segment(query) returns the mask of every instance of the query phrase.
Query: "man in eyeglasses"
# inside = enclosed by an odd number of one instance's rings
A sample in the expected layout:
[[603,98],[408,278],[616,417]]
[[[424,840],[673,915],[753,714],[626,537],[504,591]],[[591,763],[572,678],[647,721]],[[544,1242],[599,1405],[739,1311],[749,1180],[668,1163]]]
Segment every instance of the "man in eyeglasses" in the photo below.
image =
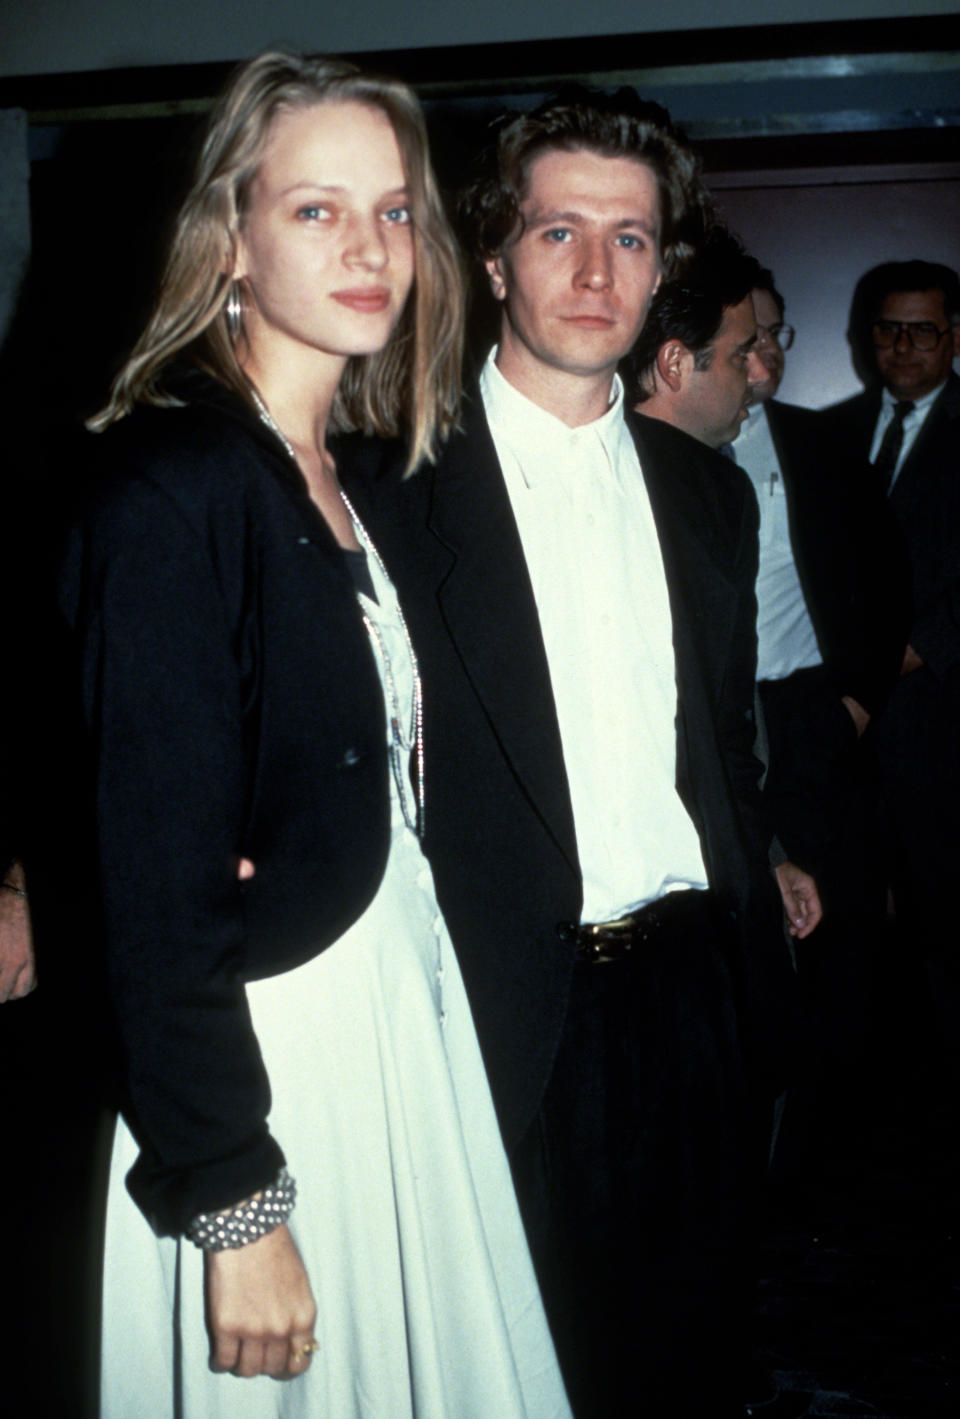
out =
[[751,407],[732,452],[754,484],[760,508],[760,557],[758,577],[758,687],[769,743],[770,765],[764,793],[785,852],[817,878],[825,910],[824,923],[797,958],[810,1024],[807,1073],[788,1103],[781,1140],[781,1164],[789,1170],[811,1156],[811,1142],[842,1146],[858,1104],[865,1051],[870,960],[885,908],[867,762],[858,742],[896,685],[908,630],[909,574],[897,523],[862,454],[853,453],[823,415],[776,399],[795,330],[784,322],[785,305],[771,272],[761,267],[752,294],[757,326],[755,353],[764,377],[751,380]]
[[960,379],[951,366],[960,351],[960,280],[952,268],[919,260],[882,264],[859,281],[851,315],[851,341],[860,343],[873,384],[866,391],[830,410],[838,438],[847,435],[871,462],[874,480],[886,493],[903,530],[913,565],[914,612],[899,682],[874,730],[889,818],[893,881],[899,939],[922,968],[929,995],[927,1010],[938,1023],[945,1094],[960,1083],[960,959],[953,884],[960,833]]

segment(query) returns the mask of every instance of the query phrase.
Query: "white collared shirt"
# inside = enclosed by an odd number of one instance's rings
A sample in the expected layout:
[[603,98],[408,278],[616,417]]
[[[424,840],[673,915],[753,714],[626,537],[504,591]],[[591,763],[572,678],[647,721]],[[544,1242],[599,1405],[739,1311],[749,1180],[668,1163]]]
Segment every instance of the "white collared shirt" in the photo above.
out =
[[800,669],[822,664],[822,658],[797,571],[790,536],[786,490],[775,445],[771,436],[765,405],[752,405],[732,450],[737,462],[749,476],[757,494],[760,512],[759,563],[757,582],[758,680],[779,680]]
[[584,887],[583,921],[608,921],[680,887],[706,888],[706,874],[698,836],[676,790],[676,690],[671,613],[658,536],[635,445],[623,417],[622,387],[615,381],[613,402],[603,417],[573,429],[519,393],[496,368],[493,352],[481,374],[481,394],[522,543],[544,639],[569,784]]
[[[894,473],[890,483],[890,489],[894,485],[904,462],[914,443],[932,405],[944,387],[945,380],[936,389],[914,402],[914,407],[905,417],[903,422],[904,436]],[[875,429],[870,455],[871,464],[875,460],[885,432],[892,419],[895,406],[899,401],[885,386],[882,391],[880,411]]]

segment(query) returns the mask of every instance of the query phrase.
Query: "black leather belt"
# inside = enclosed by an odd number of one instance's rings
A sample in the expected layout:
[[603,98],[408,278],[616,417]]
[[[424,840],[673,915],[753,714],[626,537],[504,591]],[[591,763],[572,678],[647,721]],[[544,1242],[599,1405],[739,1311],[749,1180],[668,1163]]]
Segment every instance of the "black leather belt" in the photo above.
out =
[[646,946],[676,926],[698,916],[706,924],[714,915],[713,898],[708,891],[689,889],[669,893],[635,912],[614,920],[598,923],[560,923],[558,930],[561,940],[574,942],[577,959],[599,964],[622,960],[638,948]]

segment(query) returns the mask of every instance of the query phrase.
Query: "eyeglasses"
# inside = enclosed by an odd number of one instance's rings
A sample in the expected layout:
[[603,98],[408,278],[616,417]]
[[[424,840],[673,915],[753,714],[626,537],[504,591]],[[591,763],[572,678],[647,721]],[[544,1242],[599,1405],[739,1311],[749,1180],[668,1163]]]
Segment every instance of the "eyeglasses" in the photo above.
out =
[[776,343],[783,351],[789,350],[793,343],[795,335],[795,328],[788,324],[779,324],[768,327],[757,324],[757,336],[754,348],[762,348]]
[[898,342],[901,333],[905,334],[911,346],[918,351],[930,351],[936,348],[940,340],[952,328],[948,326],[941,330],[932,322],[903,322],[879,320],[872,325],[874,345],[880,348],[891,348]]

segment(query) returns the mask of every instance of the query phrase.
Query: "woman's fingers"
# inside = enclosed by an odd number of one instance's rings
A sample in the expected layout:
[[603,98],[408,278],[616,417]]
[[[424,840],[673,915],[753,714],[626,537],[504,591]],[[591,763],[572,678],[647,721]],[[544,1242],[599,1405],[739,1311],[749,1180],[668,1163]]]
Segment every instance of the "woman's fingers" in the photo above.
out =
[[310,1333],[300,1333],[294,1337],[281,1337],[265,1340],[260,1338],[229,1336],[218,1337],[211,1365],[217,1371],[230,1372],[240,1377],[251,1377],[262,1374],[274,1377],[295,1376],[306,1372],[318,1347]]
[[239,1337],[234,1334],[219,1333],[214,1335],[211,1349],[210,1368],[219,1372],[231,1372],[235,1370],[240,1356],[241,1342]]

